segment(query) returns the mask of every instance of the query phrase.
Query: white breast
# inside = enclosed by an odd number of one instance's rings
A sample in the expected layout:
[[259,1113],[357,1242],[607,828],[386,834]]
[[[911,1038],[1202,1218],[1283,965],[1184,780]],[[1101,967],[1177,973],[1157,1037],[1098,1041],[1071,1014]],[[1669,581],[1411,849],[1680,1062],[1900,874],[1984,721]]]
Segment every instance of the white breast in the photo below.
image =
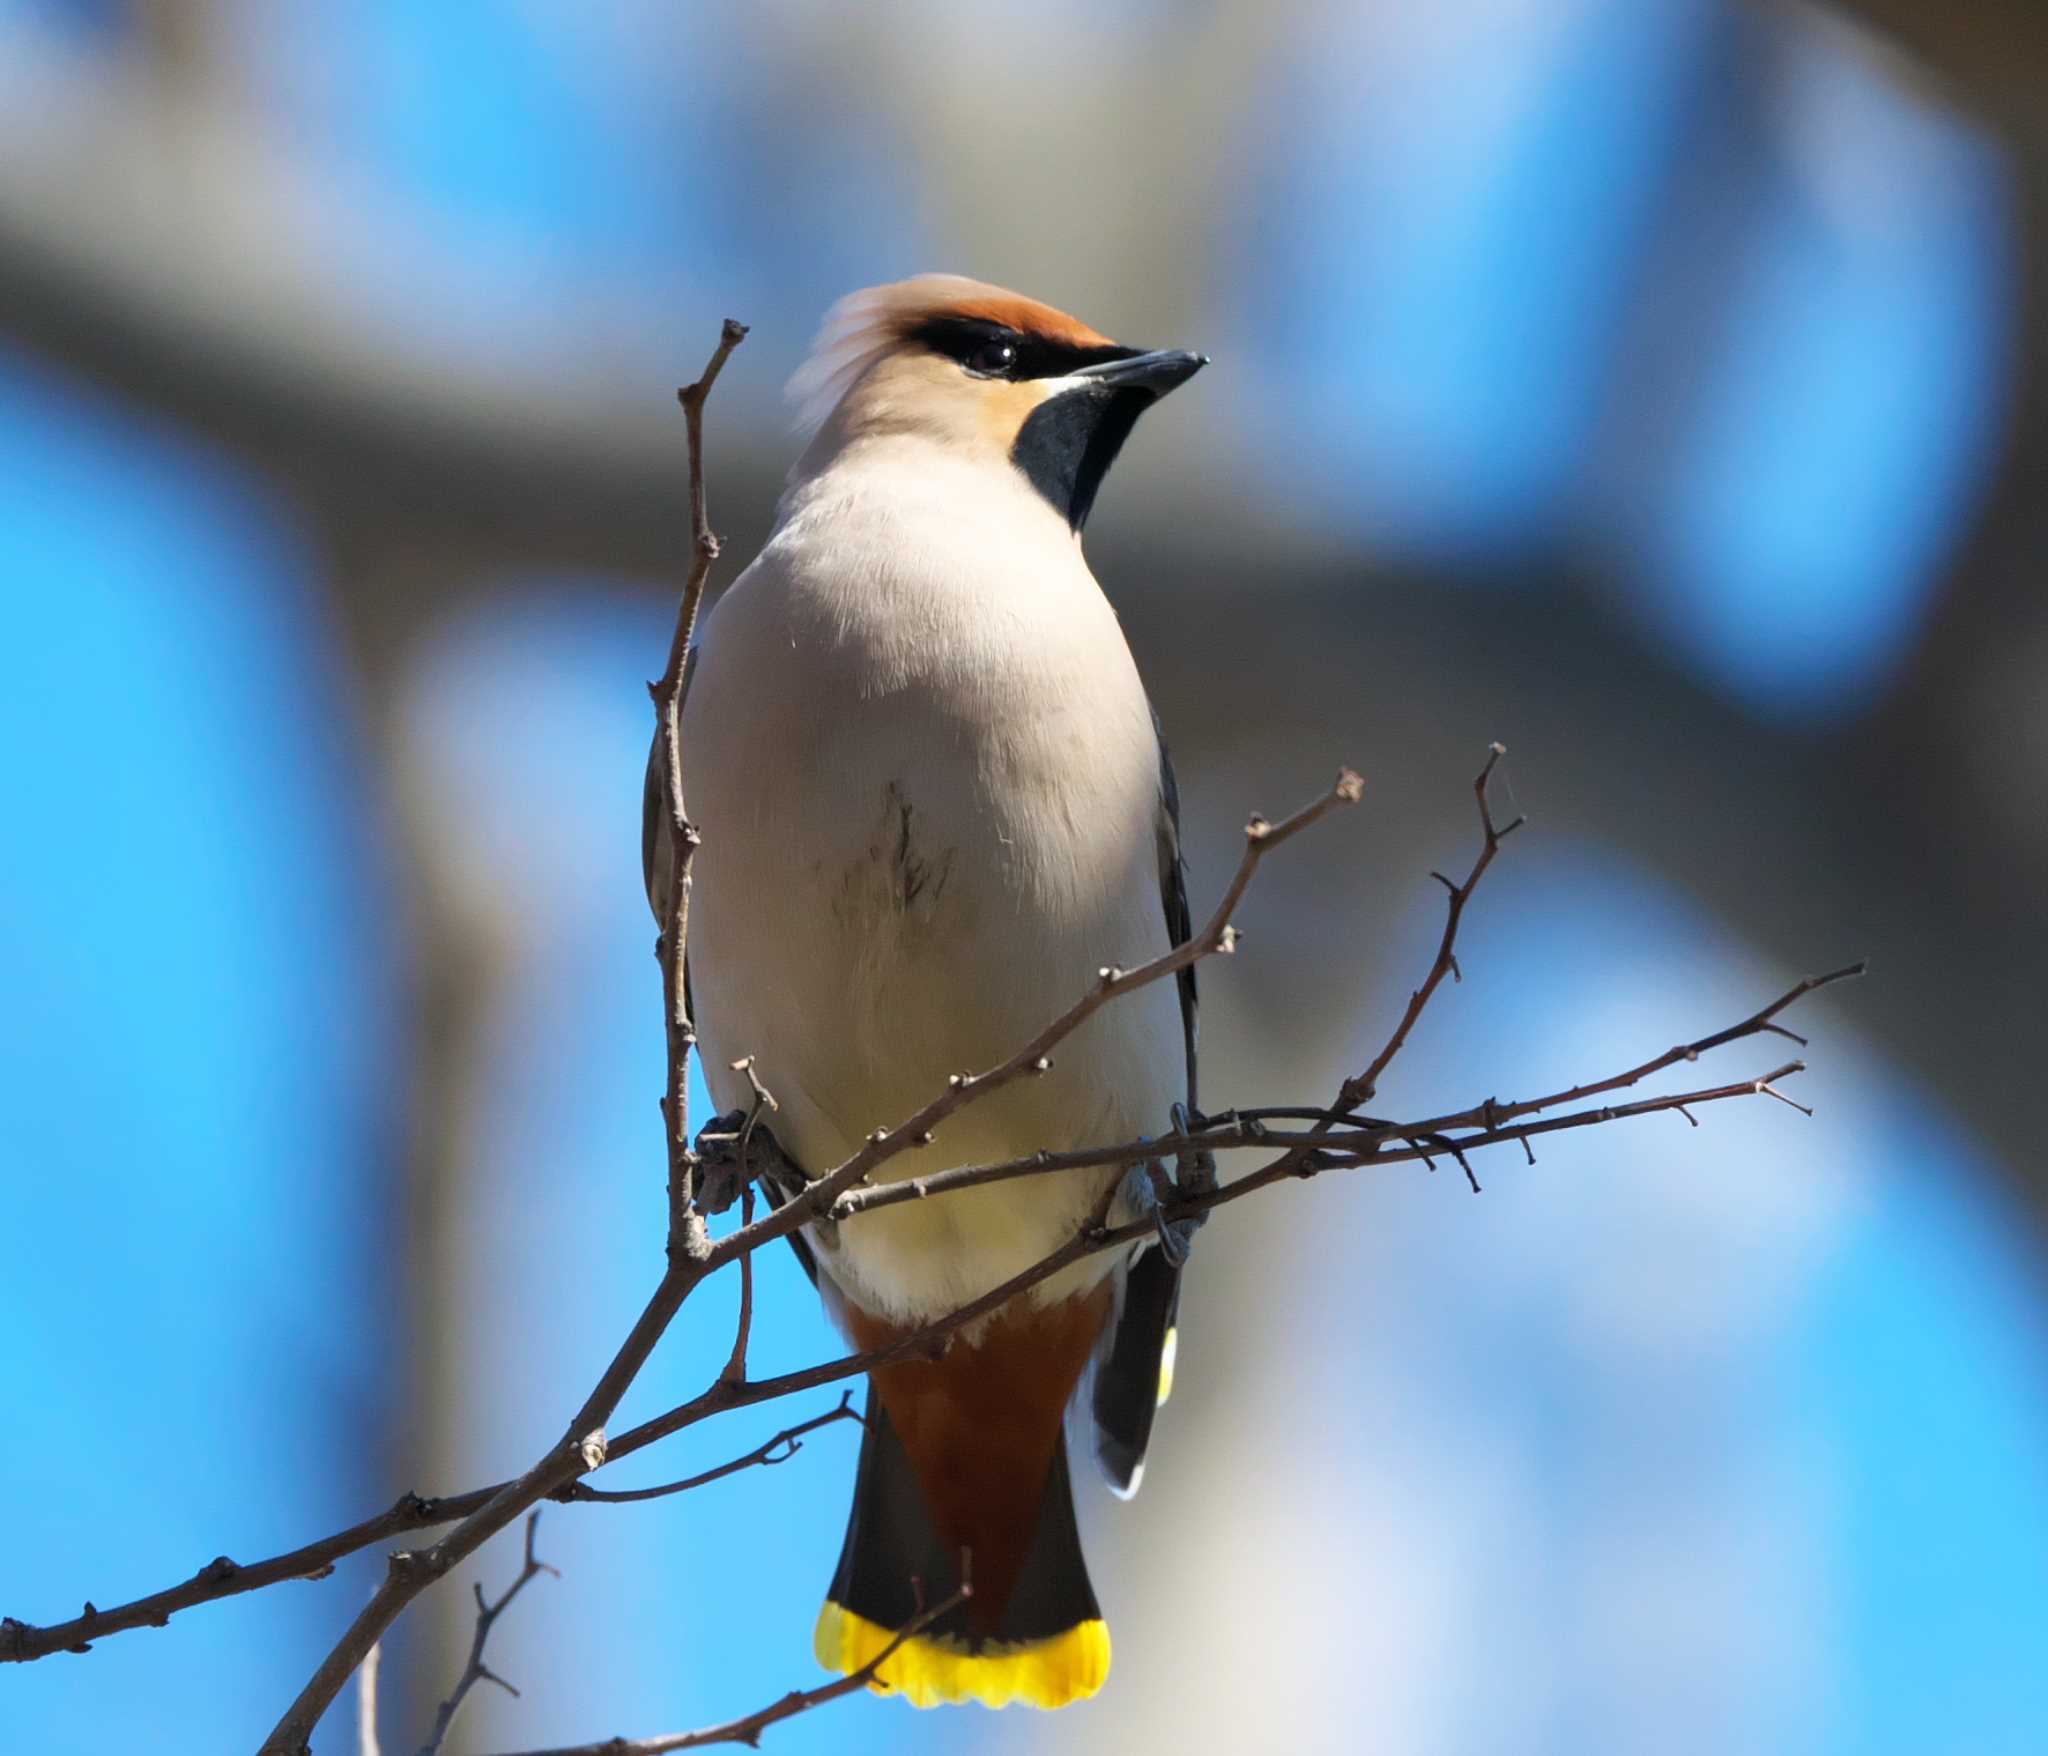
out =
[[[1120,629],[1063,522],[1030,491],[897,438],[857,450],[791,496],[771,543],[709,616],[685,715],[688,802],[705,838],[695,862],[690,967],[708,1078],[722,1108],[744,1103],[747,1088],[728,1063],[750,1053],[783,1106],[774,1123],[784,1147],[814,1176],[842,1160],[873,1128],[894,1126],[942,1087],[948,1073],[993,1065],[1070,1003],[1103,964],[1135,965],[1167,946],[1158,870],[1159,758],[1147,701]],[[897,1176],[1163,1130],[1184,1082],[1178,1002],[1167,982],[1107,1009],[1056,1053],[1054,1072],[973,1106],[888,1168]],[[825,1266],[858,1304],[896,1320],[933,1317],[1033,1263],[1065,1239],[1116,1172],[1032,1179],[888,1210],[843,1227]],[[1100,1261],[1040,1290],[1057,1298],[1107,1271]]]

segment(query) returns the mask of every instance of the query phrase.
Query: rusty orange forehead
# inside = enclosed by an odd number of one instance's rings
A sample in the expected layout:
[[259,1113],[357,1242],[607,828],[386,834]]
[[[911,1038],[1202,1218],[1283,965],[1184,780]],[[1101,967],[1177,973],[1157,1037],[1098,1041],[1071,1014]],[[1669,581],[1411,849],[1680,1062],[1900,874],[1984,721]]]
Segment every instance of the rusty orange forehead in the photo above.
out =
[[1113,341],[1076,317],[1029,297],[991,289],[988,293],[936,302],[922,311],[904,312],[906,329],[933,318],[956,317],[984,320],[1072,347],[1114,346]]

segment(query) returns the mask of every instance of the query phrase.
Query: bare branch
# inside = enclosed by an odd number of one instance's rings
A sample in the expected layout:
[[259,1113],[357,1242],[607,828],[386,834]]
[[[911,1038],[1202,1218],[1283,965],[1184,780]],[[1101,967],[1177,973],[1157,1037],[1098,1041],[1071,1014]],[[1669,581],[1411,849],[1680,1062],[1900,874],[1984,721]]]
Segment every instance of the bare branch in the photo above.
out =
[[[1765,1076],[1715,1087],[1665,1095],[1478,1131],[1452,1139],[1418,1131],[1415,1139],[1442,1140],[1443,1150],[1456,1155],[1511,1142],[1526,1146],[1535,1137],[1672,1111],[1685,1112],[1692,1106],[1766,1094],[1790,1102],[1771,1088],[1775,1082],[1805,1071],[1805,1063],[1795,1061],[1781,1066]],[[1271,1164],[1234,1181],[1200,1203],[1208,1207],[1224,1205],[1278,1181],[1311,1177],[1328,1170],[1390,1165],[1428,1157],[1421,1145],[1363,1146],[1350,1151],[1339,1136],[1335,1145],[1322,1145],[1306,1156],[1297,1149]],[[1386,1139],[1382,1130],[1370,1132]]]
[[261,1756],[303,1756],[315,1726],[361,1660],[414,1598],[540,1500],[598,1466],[606,1456],[605,1425],[689,1294],[713,1268],[701,1218],[692,1203],[694,1159],[687,1147],[687,1062],[692,1036],[684,1000],[683,972],[687,933],[688,862],[694,837],[683,810],[679,707],[690,639],[717,543],[705,518],[701,453],[701,417],[704,400],[727,358],[745,337],[746,328],[728,319],[702,379],[679,393],[686,417],[695,544],[667,669],[653,690],[664,740],[667,793],[678,840],[661,952],[669,1057],[667,1099],[669,1228],[666,1270],[627,1336],[557,1443],[517,1479],[500,1490],[429,1549],[394,1553],[378,1591],[336,1643],[261,1746]]
[[693,1476],[657,1486],[625,1490],[596,1489],[583,1482],[574,1483],[557,1497],[571,1502],[632,1503],[685,1493],[753,1467],[772,1467],[789,1461],[801,1451],[803,1438],[827,1426],[846,1421],[864,1425],[864,1415],[852,1407],[850,1390],[831,1411],[785,1428],[751,1452]]
[[[1776,1089],[1768,1079],[1760,1083],[1758,1088],[1761,1093],[1789,1106],[1810,1118],[1815,1113],[1812,1107],[1800,1103]],[[1792,1063],[1785,1071],[1803,1071],[1803,1063]]]
[[745,325],[726,318],[718,344],[699,380],[677,392],[686,423],[692,554],[664,672],[651,689],[657,710],[673,858],[658,953],[663,973],[668,1076],[663,1108],[667,1129],[672,1247],[701,1260],[707,1241],[702,1221],[693,1211],[695,1160],[690,1148],[687,1108],[687,1062],[695,1037],[688,1011],[684,973],[691,883],[690,868],[699,837],[687,814],[683,785],[681,719],[689,651],[710,571],[720,553],[719,541],[709,525],[702,461],[702,415],[706,400],[727,360],[749,333]]
[[[1356,1114],[1350,1081],[1334,1107],[1278,1106],[1234,1113],[1188,1135],[1187,1150],[1220,1153],[1286,1144],[1302,1149],[1328,1144],[1349,1154],[1343,1163],[1430,1161],[1431,1153],[1418,1147],[1408,1151],[1372,1150],[1384,1143],[1430,1139],[1449,1157],[1473,1146],[1526,1139],[1532,1131],[1507,1128],[1515,1119],[1633,1085],[1661,1070],[1769,1029],[1792,1036],[1770,1022],[1805,995],[1867,971],[1862,961],[1821,976],[1807,977],[1749,1018],[1612,1076],[1525,1101],[1506,1103],[1490,1098],[1464,1109],[1410,1122],[1377,1122]],[[1092,1166],[1143,1163],[1157,1156],[1159,1141],[1143,1138],[1108,1145],[955,1168],[926,1177],[868,1186],[839,1196],[827,1217],[840,1222],[890,1206],[936,1198],[962,1188]],[[1307,1132],[1285,1135],[1265,1125],[1268,1118],[1298,1119],[1316,1124]],[[1626,1106],[1588,1113],[1614,1119],[1645,1112]],[[1482,1131],[1453,1145],[1447,1136],[1462,1128]],[[1659,1100],[1659,1108],[1681,1108],[1690,1097],[1675,1101]]]
[[[751,1338],[754,1304],[753,1256],[750,1252],[739,1259],[740,1288],[734,1340],[726,1363],[720,1373],[722,1379],[744,1383],[747,1373],[747,1361]],[[754,1214],[755,1196],[752,1184],[748,1182],[741,1186],[741,1227],[751,1222]]]
[[1466,1110],[1403,1125],[1406,1132],[1434,1131],[1471,1126],[1495,1127],[1509,1120],[1619,1089],[1625,1089],[1682,1061],[1693,1062],[1712,1050],[1766,1031],[1787,1037],[1803,1046],[1807,1041],[1773,1022],[1778,1015],[1808,994],[1842,981],[1857,978],[1867,973],[1867,961],[1859,961],[1822,975],[1803,978],[1778,998],[1743,1021],[1689,1043],[1678,1045],[1651,1059],[1618,1074],[1525,1101],[1505,1103],[1492,1099]]
[[417,1756],[437,1756],[467,1696],[480,1682],[489,1681],[518,1697],[518,1689],[484,1664],[484,1650],[495,1622],[532,1579],[544,1572],[559,1578],[559,1570],[537,1558],[535,1546],[540,1510],[530,1513],[525,1526],[524,1557],[520,1573],[495,1601],[486,1601],[480,1584],[473,1586],[477,1611],[469,1657],[462,1674],[450,1695],[441,1703],[427,1742],[421,1748]]
[[738,1742],[755,1748],[766,1728],[854,1693],[870,1684],[880,1668],[904,1643],[967,1601],[972,1590],[965,1581],[951,1597],[914,1617],[869,1663],[816,1689],[790,1691],[768,1706],[723,1724],[694,1731],[639,1738],[616,1737],[589,1743],[518,1753],[522,1756],[668,1756],[672,1752]]
[[502,1489],[501,1485],[446,1499],[430,1499],[408,1491],[388,1510],[326,1537],[258,1563],[242,1566],[223,1554],[183,1582],[105,1611],[88,1604],[82,1616],[50,1625],[29,1625],[10,1617],[0,1621],[0,1662],[29,1662],[60,1652],[81,1653],[90,1650],[90,1642],[138,1627],[166,1627],[171,1616],[183,1610],[293,1580],[318,1581],[331,1575],[338,1560],[398,1535],[451,1522],[477,1510]]
[[[614,1455],[624,1455],[729,1410],[828,1385],[901,1360],[938,1357],[948,1336],[1082,1259],[1154,1237],[1157,1223],[1150,1216],[1116,1227],[1086,1225],[1051,1254],[969,1303],[876,1351],[846,1356],[818,1366],[742,1384],[721,1383],[620,1436]],[[1309,1179],[1331,1170],[1389,1166],[1428,1159],[1429,1153],[1421,1144],[1388,1145],[1383,1130],[1373,1129],[1354,1151],[1343,1137],[1305,1135],[1274,1161],[1213,1191],[1181,1197],[1164,1205],[1164,1218],[1173,1222],[1223,1207],[1278,1182]],[[1511,1142],[1700,1105],[1765,1094],[1767,1087],[1804,1069],[1795,1061],[1759,1078],[1510,1125],[1460,1137],[1457,1149],[1468,1153]],[[933,1177],[934,1195],[943,1176]]]
[[[741,1201],[741,1230],[751,1223],[754,1210],[754,1182],[748,1168],[748,1151],[763,1111],[779,1111],[779,1102],[758,1076],[754,1056],[748,1054],[733,1063],[733,1070],[745,1073],[753,1096],[737,1144]],[[734,1343],[721,1376],[730,1380],[745,1380],[754,1306],[754,1284],[751,1253],[741,1256],[739,1305]]]
[[[317,1542],[246,1568],[206,1569],[182,1586],[103,1611],[95,1608],[73,1622],[40,1627],[12,1621],[11,1629],[34,1639],[34,1646],[18,1655],[24,1661],[55,1652],[88,1650],[87,1642],[140,1626],[165,1626],[173,1613],[292,1579],[318,1579],[331,1575],[334,1561],[391,1538],[461,1520],[487,1504],[510,1484],[500,1482],[455,1496],[430,1498],[408,1493],[384,1513]],[[600,1491],[577,1479],[550,1497],[564,1503],[643,1500],[686,1491],[756,1466],[786,1461],[810,1432],[842,1420],[860,1422],[863,1416],[843,1397],[840,1405],[825,1414],[783,1429],[755,1450],[687,1480],[648,1490]],[[615,1459],[645,1448],[622,1439],[610,1449]]]
[[1483,830],[1483,845],[1464,881],[1457,885],[1438,871],[1431,874],[1448,892],[1447,913],[1436,957],[1422,985],[1413,992],[1395,1029],[1364,1072],[1344,1085],[1338,1108],[1352,1109],[1374,1098],[1379,1080],[1402,1048],[1447,973],[1462,980],[1454,950],[1465,907],[1496,855],[1503,840],[1526,821],[1520,815],[1503,827],[1496,828],[1488,792],[1495,768],[1507,751],[1499,742],[1490,745],[1486,761],[1472,785]]
[[1363,780],[1345,767],[1327,792],[1276,825],[1256,815],[1246,825],[1244,851],[1237,869],[1210,919],[1184,943],[1130,971],[1109,966],[1099,971],[1095,985],[1012,1056],[987,1072],[955,1074],[945,1089],[893,1129],[878,1129],[852,1157],[759,1221],[738,1228],[712,1246],[713,1261],[731,1260],[828,1213],[838,1197],[905,1150],[930,1144],[937,1127],[960,1110],[1021,1079],[1049,1072],[1051,1052],[1106,1004],[1214,955],[1231,953],[1238,938],[1230,920],[1264,858],[1342,806],[1354,804],[1363,796]]

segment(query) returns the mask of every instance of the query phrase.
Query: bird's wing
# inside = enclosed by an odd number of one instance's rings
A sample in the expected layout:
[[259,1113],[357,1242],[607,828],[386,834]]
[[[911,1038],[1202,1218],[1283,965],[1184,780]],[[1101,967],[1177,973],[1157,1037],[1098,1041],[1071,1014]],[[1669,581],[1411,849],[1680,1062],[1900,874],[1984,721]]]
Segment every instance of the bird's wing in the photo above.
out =
[[[675,867],[673,833],[664,769],[662,728],[658,723],[650,745],[643,783],[643,818],[642,831],[643,877],[648,900],[659,928],[665,929]],[[802,1233],[791,1232],[788,1239],[807,1276],[815,1285],[818,1275],[815,1257]],[[687,657],[683,686],[685,701],[696,669],[699,648],[692,646]],[[683,971],[685,1010],[694,1022],[697,1013],[689,985],[687,954]],[[763,1177],[759,1184],[770,1209],[781,1204],[772,1182]]]
[[[1139,1487],[1154,1417],[1170,1391],[1181,1271],[1158,1249],[1146,1249],[1129,1264],[1117,1317],[1095,1374],[1092,1403],[1098,1461],[1113,1491],[1128,1498]],[[1179,799],[1176,778],[1155,708],[1160,768],[1159,842],[1161,894],[1170,944],[1183,945],[1193,933],[1180,840]],[[1192,1111],[1196,1105],[1198,1016],[1196,976],[1192,964],[1177,974],[1184,1030],[1187,1104]]]
[[[1186,884],[1187,872],[1180,839],[1180,804],[1176,777],[1155,706],[1152,714],[1160,762],[1160,809],[1158,829],[1162,902],[1171,946],[1183,945],[1194,935]],[[1197,1107],[1198,1016],[1196,966],[1188,964],[1176,976],[1181,1005],[1186,1061],[1186,1104],[1192,1113]]]

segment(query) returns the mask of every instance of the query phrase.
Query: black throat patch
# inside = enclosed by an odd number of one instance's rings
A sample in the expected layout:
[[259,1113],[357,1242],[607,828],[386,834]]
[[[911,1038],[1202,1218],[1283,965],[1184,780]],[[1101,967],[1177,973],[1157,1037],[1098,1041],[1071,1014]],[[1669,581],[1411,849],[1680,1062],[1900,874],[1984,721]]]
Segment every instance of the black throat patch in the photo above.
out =
[[[1026,419],[1010,452],[1013,462],[1076,531],[1083,528],[1103,479],[1142,412],[1155,398],[1150,390],[1102,383],[1064,391],[1043,404]],[[1065,376],[1083,367],[1135,358],[1144,350],[1113,344],[1080,346],[977,317],[942,315],[927,320],[914,332],[914,340],[962,366],[970,375],[1014,382]]]
[[1154,399],[1150,391],[1134,388],[1118,389],[1107,384],[1058,394],[1040,406],[1025,421],[1011,450],[1012,461],[1077,533],[1083,528],[1102,482],[1142,412]]

